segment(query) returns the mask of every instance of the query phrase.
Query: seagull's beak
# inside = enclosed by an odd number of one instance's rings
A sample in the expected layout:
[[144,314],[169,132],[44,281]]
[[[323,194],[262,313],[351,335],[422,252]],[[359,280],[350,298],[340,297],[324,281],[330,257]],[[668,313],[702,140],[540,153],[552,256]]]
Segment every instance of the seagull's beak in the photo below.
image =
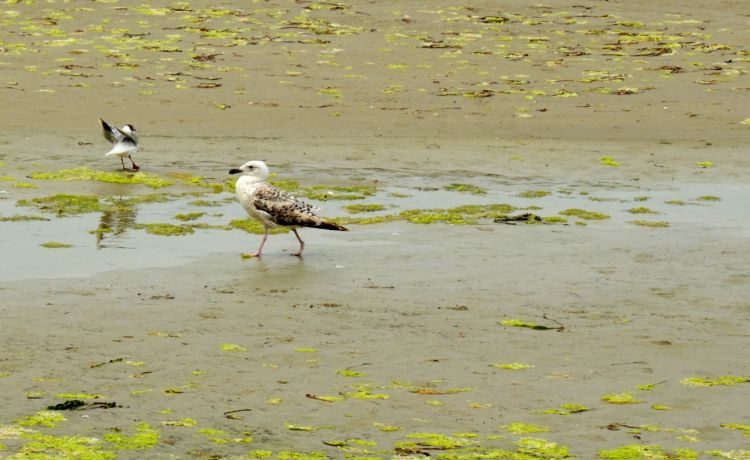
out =
[[240,169],[234,168],[230,170],[229,169],[229,174],[237,174],[243,172]]

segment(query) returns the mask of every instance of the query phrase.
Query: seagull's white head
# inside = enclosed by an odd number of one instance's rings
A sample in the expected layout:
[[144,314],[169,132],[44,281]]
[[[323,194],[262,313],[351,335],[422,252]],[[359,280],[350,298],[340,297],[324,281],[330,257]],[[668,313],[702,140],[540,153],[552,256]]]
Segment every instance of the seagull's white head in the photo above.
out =
[[265,162],[261,161],[250,161],[237,168],[231,169],[228,174],[240,174],[243,176],[250,176],[262,181],[268,178],[270,173],[269,169]]

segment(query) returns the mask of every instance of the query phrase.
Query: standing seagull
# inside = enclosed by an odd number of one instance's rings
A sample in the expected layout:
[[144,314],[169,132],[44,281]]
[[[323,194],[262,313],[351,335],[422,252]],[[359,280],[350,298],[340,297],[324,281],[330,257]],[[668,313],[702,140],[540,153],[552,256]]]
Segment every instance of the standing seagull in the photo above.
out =
[[105,138],[113,144],[112,149],[105,156],[118,156],[121,160],[123,170],[126,170],[123,158],[127,156],[131,160],[133,170],[140,170],[139,166],[135,164],[131,156],[138,150],[139,144],[138,138],[135,133],[135,126],[128,124],[124,125],[121,130],[113,126],[103,120],[99,119],[103,129],[103,134]]
[[300,243],[299,252],[291,254],[295,256],[301,256],[305,246],[296,229],[300,226],[342,231],[347,231],[347,228],[319,217],[314,213],[315,207],[265,182],[269,175],[269,170],[264,161],[249,161],[240,167],[229,170],[229,174],[242,174],[236,183],[236,193],[240,202],[251,217],[261,222],[264,228],[264,235],[257,252],[252,256],[259,257],[268,235],[269,228],[280,226],[290,227]]

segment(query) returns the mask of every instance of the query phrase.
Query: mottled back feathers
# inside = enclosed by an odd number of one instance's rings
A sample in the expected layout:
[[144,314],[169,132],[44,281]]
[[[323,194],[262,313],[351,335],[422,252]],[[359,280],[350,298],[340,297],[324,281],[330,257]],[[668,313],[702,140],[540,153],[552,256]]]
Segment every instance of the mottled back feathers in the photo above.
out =
[[316,208],[312,205],[301,200],[289,193],[281,190],[267,183],[257,184],[255,191],[251,194],[253,199],[252,203],[255,208],[268,214],[270,219],[278,225],[287,226],[300,226],[343,231],[349,230],[344,227],[329,221],[323,219],[315,214]]

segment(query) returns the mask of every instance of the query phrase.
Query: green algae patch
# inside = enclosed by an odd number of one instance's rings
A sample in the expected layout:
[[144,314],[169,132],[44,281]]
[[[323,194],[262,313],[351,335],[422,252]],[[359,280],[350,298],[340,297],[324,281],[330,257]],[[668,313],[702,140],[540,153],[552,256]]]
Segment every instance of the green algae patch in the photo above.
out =
[[477,195],[486,195],[487,191],[480,187],[469,184],[459,183],[452,183],[442,188],[447,191],[454,191],[463,193],[467,193]]
[[666,228],[670,227],[670,223],[666,221],[662,221],[640,220],[633,220],[627,222],[629,223],[640,226],[652,228]]
[[626,393],[611,394],[605,395],[601,397],[601,400],[610,404],[621,405],[636,404],[644,402],[635,398],[632,393],[624,392]]
[[643,391],[650,391],[655,389],[658,384],[640,384],[636,386],[637,389]]
[[347,377],[362,377],[367,376],[367,374],[363,372],[355,371],[347,369],[343,369],[345,370],[337,370],[336,374]]
[[705,196],[700,196],[696,198],[696,201],[711,202],[716,202],[721,201],[721,197],[710,195],[703,195]]
[[399,426],[385,424],[380,422],[374,422],[373,425],[375,427],[379,430],[383,432],[395,432],[399,431],[403,428]]
[[551,408],[540,412],[544,414],[567,415],[589,411],[592,409],[584,405],[578,404],[564,404],[559,408]]
[[339,217],[332,219],[335,223],[342,225],[368,225],[385,223],[398,221],[403,220],[400,215],[380,215],[382,216],[358,217]]
[[104,450],[100,439],[96,438],[80,436],[56,436],[39,433],[27,433],[22,436],[29,440],[12,458],[45,460],[50,459],[67,459],[104,460],[113,459],[117,457],[116,453]]
[[516,196],[523,198],[541,198],[547,196],[551,194],[551,192],[543,190],[533,190],[529,191],[525,191],[517,194]]
[[198,433],[206,437],[207,440],[215,444],[243,443],[248,444],[254,442],[250,432],[242,432],[243,437],[230,438],[228,434],[223,430],[211,428],[206,428],[197,430]]
[[709,387],[718,386],[731,386],[750,382],[749,377],[725,375],[727,376],[722,376],[713,378],[701,377],[691,377],[681,380],[680,383],[687,386]]
[[508,370],[523,370],[533,368],[536,366],[519,362],[514,362],[512,363],[501,363],[491,364],[491,366],[499,369]]
[[74,246],[72,244],[57,242],[46,242],[40,244],[41,247],[53,249],[61,249],[70,248]]
[[508,425],[502,425],[501,428],[510,433],[515,434],[524,434],[535,433],[548,432],[550,431],[549,427],[541,426],[532,424],[520,423],[516,422]]
[[621,460],[662,460],[677,459],[684,460],[697,459],[700,453],[689,449],[677,449],[673,452],[665,451],[665,449],[657,445],[629,445],[610,450],[603,450],[598,452],[598,457],[602,459]]
[[328,395],[316,395],[308,394],[307,396],[308,398],[322,401],[327,402],[334,402],[343,401],[345,398],[342,396]]
[[620,162],[616,161],[613,157],[609,156],[605,156],[600,158],[600,163],[603,165],[617,167],[615,166],[620,166]]
[[455,225],[472,225],[478,223],[476,219],[472,219],[460,214],[442,210],[410,210],[400,213],[400,217],[411,223],[420,224],[445,223]]
[[664,411],[667,410],[672,410],[672,408],[668,406],[664,405],[657,404],[653,404],[651,407],[652,410]]
[[247,348],[236,344],[226,343],[220,345],[220,350],[223,352],[247,352],[248,350]]
[[568,448],[557,443],[539,438],[533,438],[532,437],[519,439],[516,443],[518,447],[518,452],[529,456],[532,458],[557,459],[574,458],[574,456],[570,453]]
[[49,221],[50,219],[41,216],[25,215],[14,215],[12,216],[0,216],[0,222],[15,222],[36,221]]
[[194,233],[194,229],[190,226],[165,223],[152,223],[148,224],[138,224],[133,228],[139,229],[143,229],[150,234],[162,236],[180,236]]
[[606,214],[574,208],[570,208],[563,211],[559,212],[560,215],[574,217],[587,220],[602,220],[609,219],[610,216]]
[[627,210],[626,212],[633,214],[659,214],[659,212],[657,211],[652,210],[646,207],[635,207]]
[[377,192],[376,187],[368,185],[354,186],[340,186],[316,185],[303,190],[304,196],[308,198],[321,201],[336,200],[360,200],[373,195]]
[[498,322],[504,326],[511,327],[526,328],[534,330],[561,330],[561,327],[551,327],[515,319],[508,319]]
[[194,176],[188,173],[176,172],[168,172],[167,175],[170,179],[174,179],[186,185],[211,188],[217,193],[223,191],[223,184],[212,184],[207,181],[205,177],[199,176]]
[[419,209],[403,211],[398,215],[403,219],[411,223],[428,224],[432,223],[467,224],[476,224],[478,220],[485,219],[493,219],[503,217],[516,208],[507,204],[490,204],[488,205],[465,205],[447,209]]
[[207,213],[204,212],[189,212],[191,213],[177,214],[174,218],[181,221],[191,221],[196,220],[202,217]]
[[400,455],[406,455],[414,453],[420,453],[426,450],[446,450],[467,448],[477,443],[469,438],[455,437],[437,433],[424,433],[420,432],[410,434],[405,437],[409,440],[395,442],[395,451]]
[[544,223],[553,224],[565,224],[569,221],[565,218],[560,216],[546,216],[548,217],[543,217],[542,220]]
[[360,213],[375,212],[384,210],[385,206],[378,204],[359,204],[357,205],[353,205],[343,206],[343,209],[350,213],[355,214]]
[[295,352],[304,353],[317,353],[318,351],[318,349],[310,347],[298,347],[294,349]]
[[40,411],[33,415],[16,421],[15,423],[25,427],[34,426],[55,427],[60,423],[66,421],[66,418],[61,414],[57,412],[47,411]]
[[366,389],[360,389],[357,391],[351,392],[347,392],[345,396],[355,399],[370,400],[389,399],[390,395],[383,393],[374,393]]
[[328,455],[324,452],[319,452],[315,451],[311,452],[284,451],[283,451],[278,451],[276,456],[277,460],[327,460],[329,459]]
[[431,209],[415,209],[405,210],[397,214],[393,214],[368,217],[341,217],[333,220],[342,225],[351,224],[358,224],[363,225],[402,221],[417,224],[426,224],[441,223],[455,225],[473,225],[478,224],[480,220],[504,218],[509,212],[517,209],[511,205],[505,204],[490,204],[486,205],[466,205],[444,209],[439,208]]
[[424,395],[446,395],[459,393],[470,392],[476,389],[472,387],[457,387],[453,388],[441,389],[434,388],[430,386],[411,386],[408,391],[412,393]]
[[734,450],[730,451],[712,450],[702,452],[706,455],[709,455],[715,457],[732,460],[746,460],[750,459],[750,450]]
[[153,428],[147,423],[139,423],[136,428],[136,433],[133,435],[126,435],[119,433],[109,433],[104,435],[104,440],[111,444],[113,449],[124,450],[142,450],[155,447],[161,437],[159,431]]
[[193,427],[197,425],[197,421],[191,418],[182,418],[184,419],[170,420],[162,421],[161,424],[165,426],[180,427]]
[[33,173],[28,177],[38,180],[88,181],[95,181],[107,183],[132,185],[141,184],[153,188],[160,188],[174,185],[173,181],[155,174],[143,172],[130,173],[122,172],[112,172],[92,170],[86,167],[77,167],[79,168],[65,169],[55,172],[39,172]]
[[300,186],[298,182],[294,181],[274,180],[270,180],[269,183],[274,186],[282,190],[290,192],[294,192],[299,190]]
[[311,432],[316,430],[316,427],[307,425],[301,425],[286,421],[284,422],[284,426],[287,430],[294,431],[300,431]]
[[204,207],[217,207],[222,205],[222,202],[218,201],[213,201],[202,199],[197,199],[187,204],[189,204],[193,206]]
[[99,197],[95,196],[60,194],[50,196],[34,198],[30,200],[18,200],[17,206],[31,206],[36,207],[42,211],[52,213],[61,216],[75,215],[96,212],[103,212],[106,208],[100,201]]
[[723,423],[719,425],[722,426],[720,427],[736,430],[742,431],[743,432],[745,436],[750,436],[750,425],[745,424],[731,423]]
[[[247,218],[249,219],[239,219],[230,221],[228,225],[231,228],[242,230],[248,233],[255,234],[264,234],[264,229],[263,225],[259,222],[253,219]],[[288,228],[279,226],[279,227],[269,229],[269,234],[277,234],[290,232]]]
[[99,394],[77,393],[61,393],[56,395],[57,398],[66,399],[100,399],[104,397],[103,395]]
[[36,189],[39,187],[38,186],[32,183],[26,182],[22,182],[18,181],[20,182],[16,182],[12,183],[13,187],[20,188]]

